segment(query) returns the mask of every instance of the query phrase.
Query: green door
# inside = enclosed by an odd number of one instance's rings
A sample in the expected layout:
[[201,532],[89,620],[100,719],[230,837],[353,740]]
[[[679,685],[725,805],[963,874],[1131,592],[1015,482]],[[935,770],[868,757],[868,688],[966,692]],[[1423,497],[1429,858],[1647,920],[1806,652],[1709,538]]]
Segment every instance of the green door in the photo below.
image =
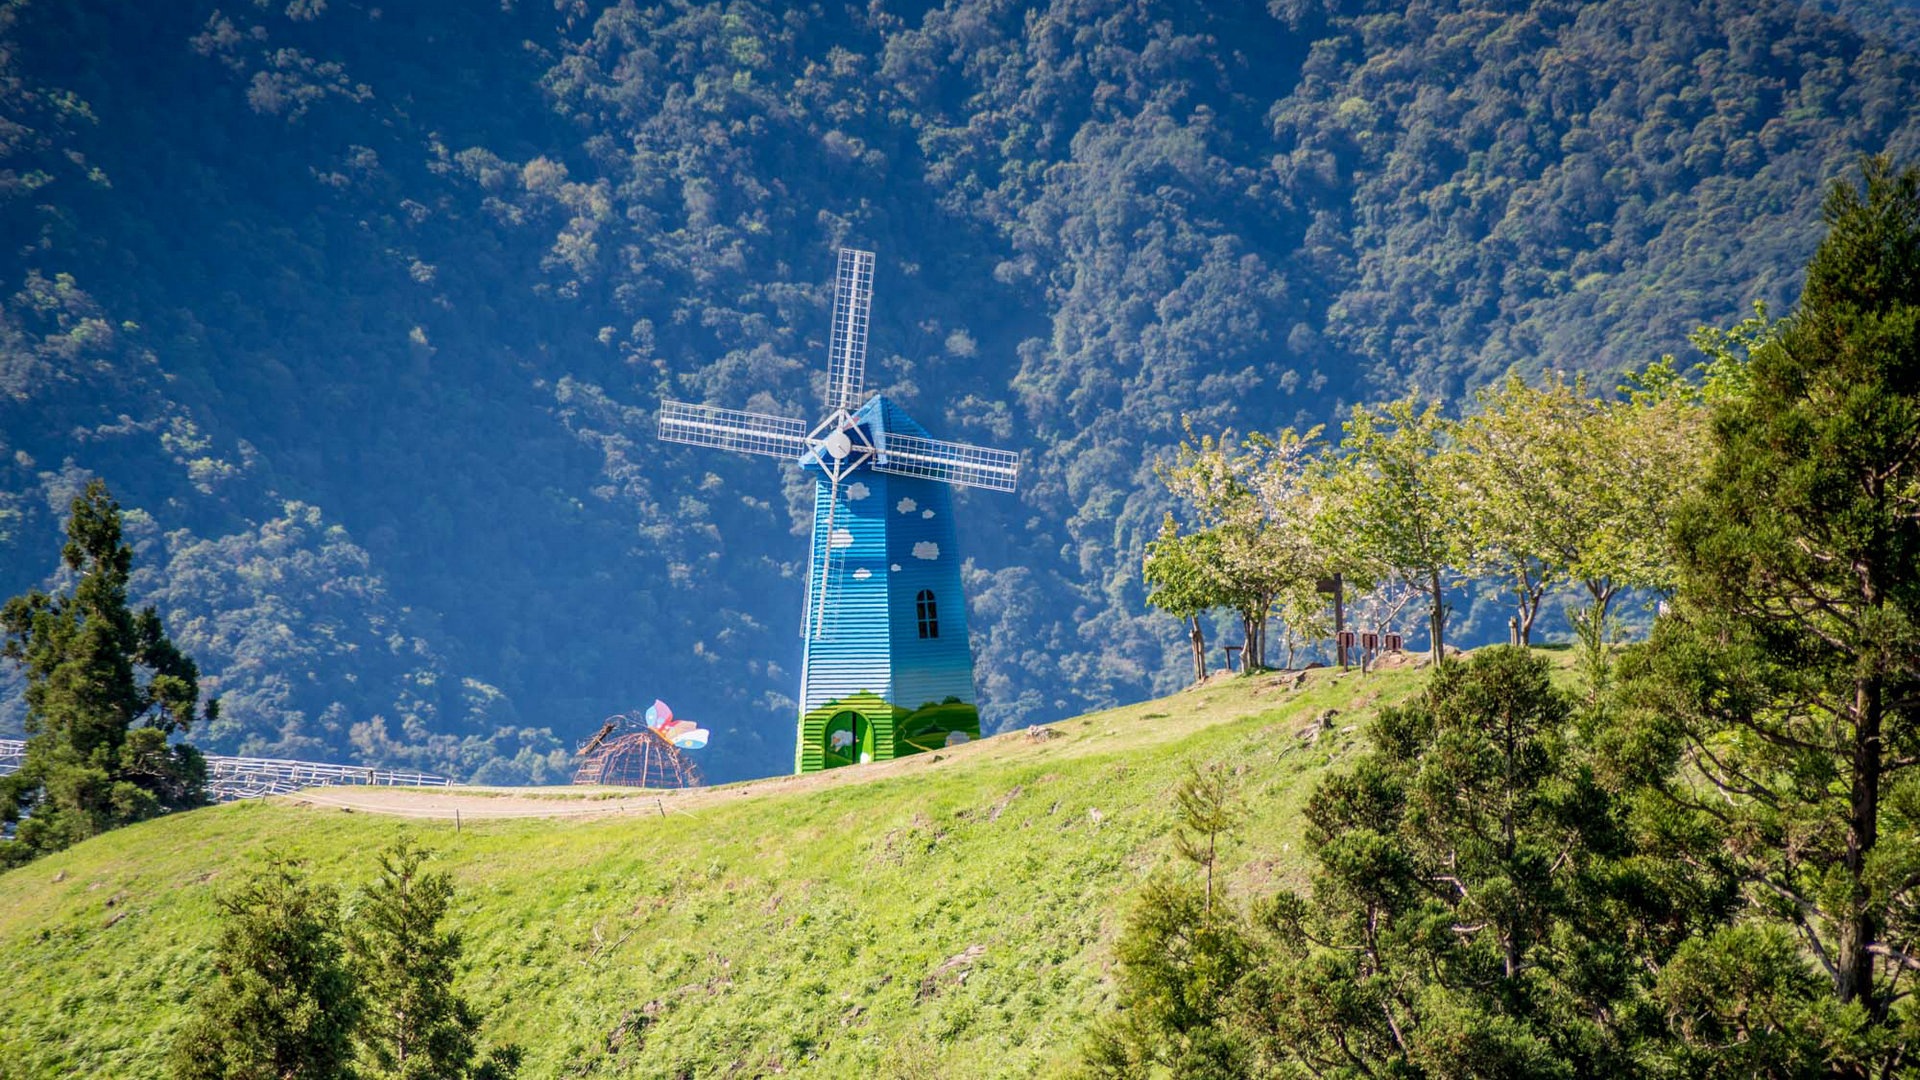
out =
[[823,728],[822,767],[829,769],[872,760],[872,731],[868,719],[857,711],[845,710],[831,716]]

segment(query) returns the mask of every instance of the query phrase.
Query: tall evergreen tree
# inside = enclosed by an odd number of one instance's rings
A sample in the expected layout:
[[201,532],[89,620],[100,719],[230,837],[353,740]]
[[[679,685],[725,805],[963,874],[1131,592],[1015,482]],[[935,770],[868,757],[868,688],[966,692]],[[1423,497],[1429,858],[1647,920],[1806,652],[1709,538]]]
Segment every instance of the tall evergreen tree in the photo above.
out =
[[338,896],[332,888],[309,883],[296,862],[274,857],[235,891],[218,899],[223,922],[215,956],[216,980],[198,1001],[196,1015],[175,1039],[169,1063],[173,1080],[350,1080],[354,1077],[352,1036],[363,1007],[361,994],[342,947]]
[[1711,422],[1716,454],[1708,482],[1675,523],[1681,578],[1674,617],[1660,620],[1652,644],[1633,661],[1625,693],[1637,708],[1620,746],[1622,763],[1645,770],[1668,804],[1689,809],[1696,851],[1732,851],[1756,906],[1793,931],[1799,952],[1772,950],[1823,975],[1834,1010],[1826,1015],[1828,1065],[1838,1075],[1879,1075],[1910,1058],[1908,998],[1920,964],[1920,569],[1920,174],[1875,158],[1863,164],[1864,186],[1837,185],[1824,206],[1829,233],[1809,266],[1801,305],[1752,356],[1745,390],[1716,404]]
[[357,1035],[366,1077],[382,1080],[505,1080],[515,1074],[521,1057],[518,1048],[508,1045],[481,1056],[475,1037],[482,1019],[452,987],[463,945],[457,933],[440,926],[455,893],[446,873],[421,869],[429,853],[404,836],[378,856],[380,875],[361,893],[348,940],[369,1003]]
[[[154,608],[131,611],[126,596],[132,553],[122,539],[120,511],[104,484],[96,478],[73,502],[62,561],[76,579],[70,592],[59,596],[36,590],[9,600],[0,612],[1,654],[19,665],[26,675],[28,745],[22,769],[0,781],[0,820],[18,824],[16,841],[0,845],[0,865],[26,860],[124,824],[204,802],[205,760],[190,746],[168,744],[169,736],[190,729],[199,701],[198,668],[171,643]],[[210,721],[217,713],[217,702],[208,700],[203,716]]]

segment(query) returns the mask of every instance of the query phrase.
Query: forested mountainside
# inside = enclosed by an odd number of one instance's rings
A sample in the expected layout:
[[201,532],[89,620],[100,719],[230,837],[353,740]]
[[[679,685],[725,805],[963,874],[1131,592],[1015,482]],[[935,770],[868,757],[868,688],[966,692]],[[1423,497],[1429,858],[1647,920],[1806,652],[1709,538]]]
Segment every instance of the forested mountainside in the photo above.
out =
[[[213,678],[223,717],[195,739],[212,750],[390,762],[492,781],[552,779],[602,715],[659,697],[716,729],[704,763],[721,780],[782,770],[789,760],[809,493],[796,472],[769,461],[655,443],[651,415],[663,395],[811,417],[821,388],[835,246],[879,252],[869,383],[903,401],[936,435],[1021,451],[1022,492],[959,498],[986,726],[999,730],[1169,688],[1186,678],[1185,641],[1141,604],[1137,557],[1166,505],[1151,470],[1189,415],[1201,430],[1333,422],[1347,403],[1416,388],[1455,399],[1507,369],[1614,371],[1681,349],[1687,330],[1794,300],[1825,185],[1869,151],[1915,159],[1920,75],[1907,8],[1780,0],[1191,4],[954,1],[940,5],[418,3],[15,0],[0,7],[0,592],[14,593],[55,573],[61,513],[86,476],[103,476],[133,513],[139,591]],[[0,728],[21,726],[15,695]]]

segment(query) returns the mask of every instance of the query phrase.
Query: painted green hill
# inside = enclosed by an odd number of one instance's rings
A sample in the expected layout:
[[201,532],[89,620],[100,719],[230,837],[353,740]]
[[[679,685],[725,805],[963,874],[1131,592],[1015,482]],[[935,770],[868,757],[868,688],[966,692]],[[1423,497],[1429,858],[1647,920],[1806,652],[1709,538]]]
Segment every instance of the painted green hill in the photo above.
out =
[[271,848],[301,857],[318,877],[350,885],[368,876],[369,853],[404,829],[421,833],[456,879],[469,966],[463,989],[492,1016],[490,1038],[516,1040],[529,1051],[525,1076],[1049,1076],[1069,1065],[1086,1023],[1108,1005],[1110,945],[1137,885],[1171,860],[1171,789],[1190,762],[1231,762],[1249,817],[1228,857],[1230,888],[1248,895],[1301,878],[1300,806],[1318,776],[1354,755],[1377,708],[1405,699],[1425,681],[1422,669],[1343,674],[1325,670],[1220,682],[1130,707],[882,765],[718,788],[599,818],[579,812],[622,803],[546,791],[557,818],[452,822],[353,812],[299,798],[215,807],[120,830],[0,877],[0,984],[11,988],[0,1036],[0,1077],[154,1075],[208,968],[215,895]]

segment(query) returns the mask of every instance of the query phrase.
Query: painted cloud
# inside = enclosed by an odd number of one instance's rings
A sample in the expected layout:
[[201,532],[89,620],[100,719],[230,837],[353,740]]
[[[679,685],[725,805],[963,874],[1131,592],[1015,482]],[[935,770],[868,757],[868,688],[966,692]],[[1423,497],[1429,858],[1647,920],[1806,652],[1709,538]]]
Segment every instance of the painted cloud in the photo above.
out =
[[907,514],[911,513],[919,507],[916,501],[908,497],[903,497],[897,504],[896,509],[903,514]]
[[851,576],[856,580],[866,580],[872,576],[872,572],[864,566],[855,570]]
[[924,519],[930,519],[936,515],[932,509],[926,509],[921,511],[921,517]]
[[912,550],[913,558],[924,560],[936,560],[941,552],[937,543],[928,541],[920,541],[915,544]]
[[854,543],[854,537],[847,528],[835,528],[832,532],[830,538],[830,545],[834,548],[842,548],[850,546]]
[[849,501],[855,501],[865,499],[871,494],[871,490],[863,483],[856,482],[848,487],[847,494]]

